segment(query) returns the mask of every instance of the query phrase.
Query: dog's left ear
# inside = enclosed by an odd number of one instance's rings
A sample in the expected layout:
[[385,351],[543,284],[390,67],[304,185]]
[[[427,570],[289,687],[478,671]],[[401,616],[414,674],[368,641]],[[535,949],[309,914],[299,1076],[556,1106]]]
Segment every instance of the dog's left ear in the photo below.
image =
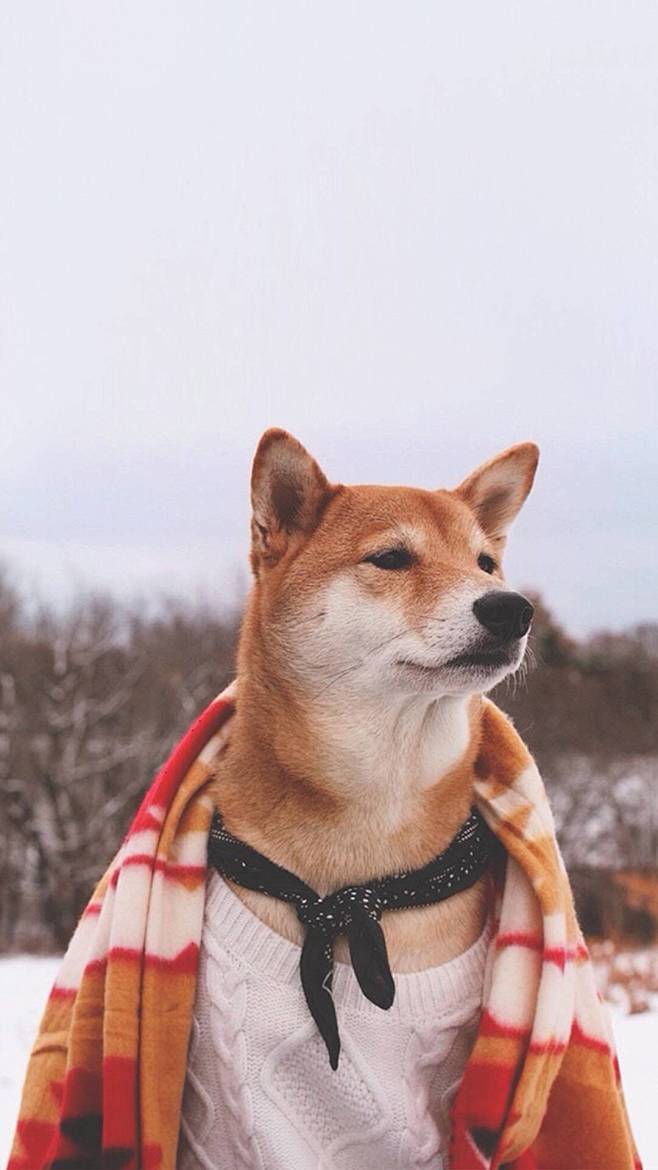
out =
[[480,466],[461,483],[454,491],[474,512],[480,525],[492,540],[504,540],[508,530],[531,490],[539,458],[539,450],[535,443],[525,442],[513,446]]

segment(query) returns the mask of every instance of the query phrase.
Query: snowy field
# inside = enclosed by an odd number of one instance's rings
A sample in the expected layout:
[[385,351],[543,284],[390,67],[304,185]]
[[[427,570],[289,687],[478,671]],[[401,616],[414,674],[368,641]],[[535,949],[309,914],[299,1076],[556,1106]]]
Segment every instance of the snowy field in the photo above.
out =
[[[19,1101],[20,1088],[29,1051],[47,994],[58,966],[58,959],[25,957],[0,958],[0,1167],[5,1165]],[[645,1170],[658,1170],[658,1126],[655,1121],[658,1104],[658,1012],[626,1016],[615,1010],[613,1019],[626,1097],[637,1142]]]

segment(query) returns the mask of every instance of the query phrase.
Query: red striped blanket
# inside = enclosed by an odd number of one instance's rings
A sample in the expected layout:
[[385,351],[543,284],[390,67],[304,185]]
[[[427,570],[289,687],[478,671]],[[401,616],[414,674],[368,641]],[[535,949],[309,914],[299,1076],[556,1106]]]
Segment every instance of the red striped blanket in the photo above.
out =
[[[77,927],[47,1003],[30,1060],[10,1162],[10,1170],[121,1168],[128,1170],[172,1170],[175,1163],[205,895],[207,833],[213,806],[208,793],[212,762],[228,737],[235,698],[235,683],[205,710],[180,742],[147,793],[123,845],[97,887]],[[499,885],[479,1032],[453,1107],[450,1165],[454,1170],[507,1167],[517,1170],[629,1170],[638,1164],[625,1110],[607,1014],[595,987],[591,964],[578,927],[543,785],[529,753],[503,714],[487,700],[475,785],[477,806],[507,850],[505,874]]]

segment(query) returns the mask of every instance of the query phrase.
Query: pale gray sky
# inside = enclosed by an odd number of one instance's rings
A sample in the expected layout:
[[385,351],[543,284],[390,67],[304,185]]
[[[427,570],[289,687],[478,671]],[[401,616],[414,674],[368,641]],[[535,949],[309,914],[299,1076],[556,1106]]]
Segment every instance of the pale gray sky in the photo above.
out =
[[62,596],[77,580],[150,596],[165,588],[222,596],[246,561],[248,471],[253,448],[266,425],[285,425],[307,444],[334,480],[452,485],[482,458],[518,439],[535,438],[544,451],[538,483],[512,541],[508,565],[515,583],[537,586],[576,632],[657,617],[656,418],[658,352],[658,9],[653,2],[425,3],[153,3],[25,2],[0,8],[0,278],[1,474],[0,554],[47,595]]

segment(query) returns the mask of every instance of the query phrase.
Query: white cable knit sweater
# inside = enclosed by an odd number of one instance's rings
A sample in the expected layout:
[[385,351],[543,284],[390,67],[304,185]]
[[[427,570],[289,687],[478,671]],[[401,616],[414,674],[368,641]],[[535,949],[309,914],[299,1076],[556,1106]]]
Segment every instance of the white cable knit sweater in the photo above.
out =
[[474,1040],[480,1009],[489,927],[468,951],[448,963],[414,974],[395,974],[396,996],[392,1008],[385,1012],[363,997],[350,964],[335,962],[333,986],[342,1045],[338,1071],[331,1071],[325,1047],[303,997],[299,974],[300,947],[277,935],[249,910],[215,871],[209,877],[196,1000],[183,1106],[178,1170],[441,1170],[446,1165],[450,1105]]

